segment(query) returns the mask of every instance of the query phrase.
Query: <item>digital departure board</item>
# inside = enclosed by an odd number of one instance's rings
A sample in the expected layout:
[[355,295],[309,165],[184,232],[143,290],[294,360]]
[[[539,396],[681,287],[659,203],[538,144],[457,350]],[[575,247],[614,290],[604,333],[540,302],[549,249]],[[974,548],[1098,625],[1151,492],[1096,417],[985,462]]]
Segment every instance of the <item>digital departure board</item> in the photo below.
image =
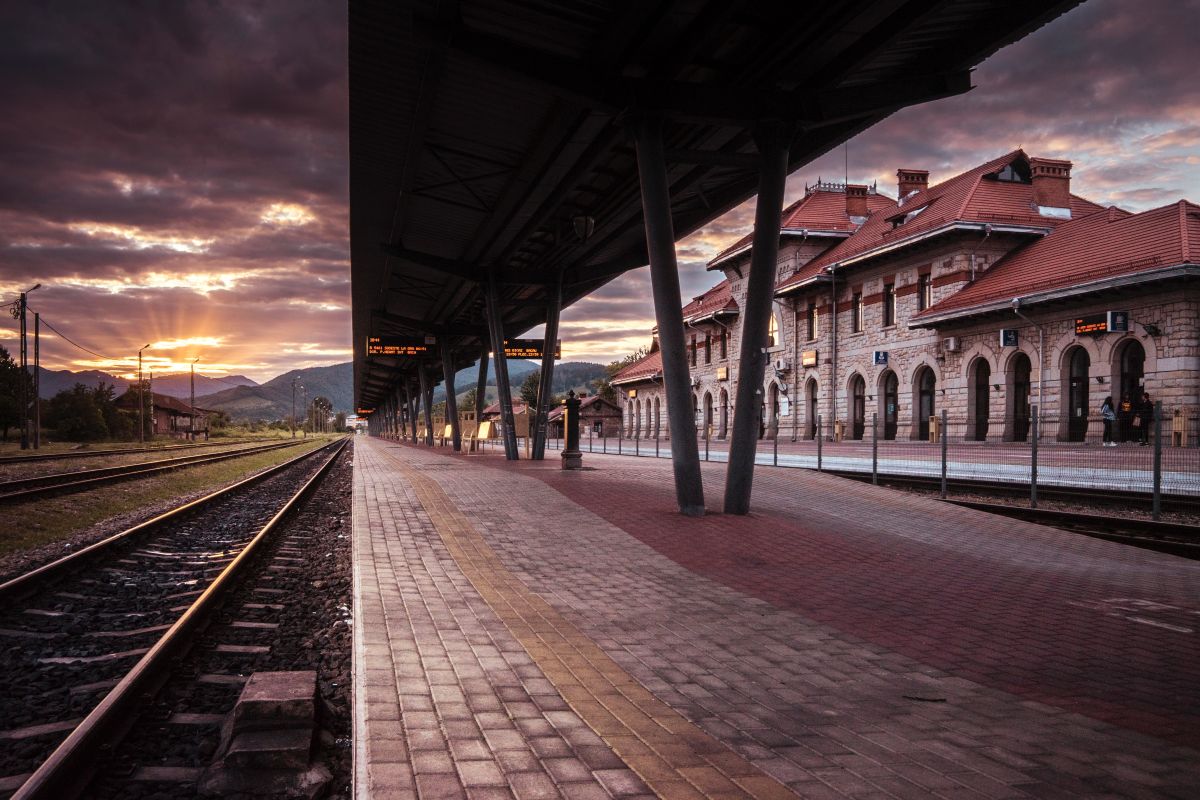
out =
[[435,343],[420,338],[384,337],[368,336],[366,343],[366,353],[367,357],[374,356],[403,357],[405,356],[418,357],[431,354]]
[[[545,339],[505,339],[505,358],[540,359],[545,358]],[[561,360],[561,340],[557,340],[553,358]]]

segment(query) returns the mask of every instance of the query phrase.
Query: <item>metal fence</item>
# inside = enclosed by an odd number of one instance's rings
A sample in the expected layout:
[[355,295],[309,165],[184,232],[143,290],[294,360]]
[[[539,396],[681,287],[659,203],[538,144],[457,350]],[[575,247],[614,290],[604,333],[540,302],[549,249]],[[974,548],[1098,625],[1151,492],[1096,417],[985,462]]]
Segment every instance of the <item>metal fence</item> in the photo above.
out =
[[[917,478],[931,481],[943,493],[998,485],[1028,494],[1030,504],[1037,506],[1039,489],[1077,489],[1128,497],[1131,503],[1145,503],[1157,516],[1164,502],[1191,511],[1200,511],[1200,417],[1175,414],[1164,416],[1159,403],[1152,418],[1140,425],[1135,418],[1113,420],[1108,434],[1101,417],[1062,420],[1033,412],[1030,418],[1014,424],[1010,421],[950,418],[944,411],[920,425],[888,430],[876,417],[868,417],[858,426],[818,420],[819,435],[792,439],[791,428],[766,429],[757,449],[757,464],[870,475],[874,481],[890,478]],[[610,453],[636,456],[670,458],[672,444],[664,435],[645,439],[640,436],[609,437],[582,430],[581,449],[586,453]],[[703,429],[696,433],[701,460],[727,461],[729,442]],[[561,448],[561,440],[552,440],[550,447]]]

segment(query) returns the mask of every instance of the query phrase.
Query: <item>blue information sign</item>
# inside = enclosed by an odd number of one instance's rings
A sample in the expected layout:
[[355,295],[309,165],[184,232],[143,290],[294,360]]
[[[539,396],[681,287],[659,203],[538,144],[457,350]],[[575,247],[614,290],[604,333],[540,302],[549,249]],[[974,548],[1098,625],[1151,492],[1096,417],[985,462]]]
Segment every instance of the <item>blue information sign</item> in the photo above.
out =
[[879,366],[886,366],[888,363],[888,351],[874,351],[873,364]]

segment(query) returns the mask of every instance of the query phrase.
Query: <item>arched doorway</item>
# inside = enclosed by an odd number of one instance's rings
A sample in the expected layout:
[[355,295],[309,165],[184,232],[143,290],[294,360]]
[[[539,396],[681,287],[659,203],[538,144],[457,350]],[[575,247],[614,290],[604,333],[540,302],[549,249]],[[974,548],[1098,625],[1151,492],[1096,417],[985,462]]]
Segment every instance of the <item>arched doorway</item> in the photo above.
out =
[[697,394],[693,393],[692,396],[692,421],[694,430],[698,431],[701,423],[700,417],[699,398]]
[[914,377],[913,387],[914,399],[913,405],[914,419],[913,430],[917,440],[929,440],[930,418],[935,414],[935,405],[936,377],[932,369],[927,366],[921,366]]
[[851,377],[850,384],[851,408],[851,438],[855,440],[863,440],[865,429],[865,405],[866,401],[865,388],[865,381],[861,375],[856,374]]
[[633,436],[635,439],[640,438],[641,430],[641,424],[642,420],[641,415],[641,400],[639,399],[635,401],[634,425]]
[[1114,378],[1114,388],[1118,390],[1114,397],[1118,399],[1126,394],[1136,402],[1140,399],[1144,389],[1145,350],[1138,341],[1130,339],[1124,343],[1118,348],[1113,370]]
[[883,421],[883,439],[893,441],[896,437],[898,422],[898,378],[894,372],[887,369],[880,377],[880,408]]
[[1030,358],[1024,353],[1018,353],[1011,359],[1007,372],[1008,394],[1006,399],[1007,403],[1007,416],[1010,422],[1009,440],[1023,442],[1028,440],[1031,415],[1031,378],[1032,370]]
[[780,391],[777,383],[772,382],[769,387],[768,392],[768,406],[769,414],[766,420],[766,433],[769,439],[777,434],[780,417],[781,404],[780,401]]
[[653,436],[654,428],[654,422],[653,403],[652,399],[647,398],[645,404],[645,425],[643,438],[649,438]]
[[815,439],[817,435],[818,411],[818,384],[816,378],[810,378],[806,384],[806,410],[807,438],[811,439]]
[[655,397],[653,401],[654,424],[653,429],[653,435],[656,440],[660,437],[661,427],[660,404],[660,398]]
[[725,389],[721,389],[719,395],[719,427],[718,438],[723,439],[726,437],[728,428],[728,415],[729,409],[728,394]]
[[703,400],[703,435],[706,437],[712,437],[713,415],[713,399],[711,393],[705,392]]
[[1067,400],[1067,424],[1066,437],[1068,441],[1083,441],[1086,436],[1090,403],[1089,398],[1090,358],[1086,350],[1082,347],[1077,346],[1070,349],[1066,356],[1065,385],[1063,394]]
[[977,441],[985,441],[989,430],[991,379],[990,365],[984,357],[976,357],[970,367],[970,378],[968,407],[970,412],[968,431],[968,438]]

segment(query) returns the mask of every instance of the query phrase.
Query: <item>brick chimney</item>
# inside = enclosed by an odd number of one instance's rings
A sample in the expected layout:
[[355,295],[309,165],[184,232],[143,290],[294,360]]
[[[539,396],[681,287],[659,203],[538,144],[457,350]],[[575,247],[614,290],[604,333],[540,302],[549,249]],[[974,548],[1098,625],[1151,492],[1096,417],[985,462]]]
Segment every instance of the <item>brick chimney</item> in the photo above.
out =
[[902,169],[897,170],[898,188],[898,196],[901,200],[913,191],[922,191],[927,189],[929,172],[925,170]]
[[1072,166],[1071,161],[1031,157],[1029,160],[1035,204],[1043,207],[1070,208],[1070,174]]
[[849,184],[846,187],[846,206],[847,214],[852,217],[865,217],[869,215],[867,200],[867,185]]

